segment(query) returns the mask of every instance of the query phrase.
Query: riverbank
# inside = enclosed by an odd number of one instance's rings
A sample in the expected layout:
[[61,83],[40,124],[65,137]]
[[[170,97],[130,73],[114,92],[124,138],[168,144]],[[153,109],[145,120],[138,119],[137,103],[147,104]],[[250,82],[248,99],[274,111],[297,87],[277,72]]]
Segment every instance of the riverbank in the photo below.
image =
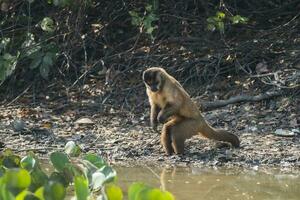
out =
[[[216,167],[220,166],[231,167],[244,167],[248,168],[269,167],[287,168],[294,169],[300,168],[300,135],[296,126],[297,121],[296,104],[290,104],[287,108],[279,110],[282,102],[287,100],[283,98],[268,104],[257,103],[253,104],[230,105],[220,109],[203,113],[206,119],[215,127],[222,127],[233,132],[239,136],[241,141],[241,148],[235,148],[196,136],[186,141],[185,156],[165,156],[159,141],[160,137],[158,133],[152,131],[149,125],[149,113],[148,108],[145,113],[135,114],[126,111],[111,109],[100,109],[97,103],[89,102],[80,105],[72,103],[59,107],[53,103],[47,105],[43,104],[36,106],[22,104],[0,108],[0,126],[1,148],[10,148],[19,153],[24,154],[30,150],[40,154],[48,154],[53,150],[62,149],[67,141],[73,141],[79,144],[84,152],[95,152],[106,158],[107,162],[125,165],[136,163],[158,165],[197,166],[201,167],[205,166]],[[274,133],[281,130],[293,132],[289,137],[284,137]],[[269,104],[274,105],[271,109]]]

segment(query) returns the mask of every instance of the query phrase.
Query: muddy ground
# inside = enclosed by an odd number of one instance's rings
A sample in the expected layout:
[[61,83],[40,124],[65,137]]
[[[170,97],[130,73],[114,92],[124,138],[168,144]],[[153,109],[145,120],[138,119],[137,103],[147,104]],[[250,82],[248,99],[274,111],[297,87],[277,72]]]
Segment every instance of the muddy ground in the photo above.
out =
[[[1,148],[10,148],[19,153],[24,154],[30,150],[40,154],[45,155],[57,149],[63,149],[66,142],[71,140],[80,144],[84,152],[95,152],[101,155],[111,163],[129,165],[133,163],[160,165],[227,166],[248,167],[252,168],[263,167],[278,167],[282,169],[295,169],[300,167],[300,154],[299,107],[297,98],[283,97],[255,103],[235,104],[203,113],[206,119],[215,127],[222,127],[233,132],[241,138],[241,148],[235,148],[198,137],[194,137],[186,141],[185,156],[165,156],[159,141],[160,135],[149,128],[149,106],[146,110],[136,113],[132,113],[127,110],[117,109],[110,106],[100,106],[99,102],[89,99],[83,99],[79,102],[70,102],[66,104],[58,100],[49,100],[47,95],[44,100],[34,104],[26,104],[26,98],[22,97],[10,105],[4,105],[0,107],[0,128]],[[283,131],[289,131],[290,136],[281,136],[274,133]],[[142,103],[147,104],[147,100],[145,97]]]

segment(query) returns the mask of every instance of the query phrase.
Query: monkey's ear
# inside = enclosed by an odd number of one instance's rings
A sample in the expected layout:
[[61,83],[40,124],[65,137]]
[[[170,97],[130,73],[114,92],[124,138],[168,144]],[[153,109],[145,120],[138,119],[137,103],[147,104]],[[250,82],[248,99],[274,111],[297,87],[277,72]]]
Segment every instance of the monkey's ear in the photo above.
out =
[[149,81],[150,77],[149,71],[147,70],[145,70],[142,75],[142,78],[144,82],[145,82]]

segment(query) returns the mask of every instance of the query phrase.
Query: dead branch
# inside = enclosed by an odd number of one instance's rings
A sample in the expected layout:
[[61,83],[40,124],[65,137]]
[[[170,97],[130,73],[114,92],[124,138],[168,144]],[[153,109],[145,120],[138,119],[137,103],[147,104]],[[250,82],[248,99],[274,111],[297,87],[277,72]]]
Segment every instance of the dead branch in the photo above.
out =
[[200,101],[199,97],[194,98],[195,101],[200,104],[201,111],[207,111],[211,110],[231,104],[239,103],[244,102],[256,102],[276,97],[283,95],[283,92],[281,91],[277,91],[273,92],[267,92],[264,94],[260,94],[255,96],[243,95],[232,97],[226,100],[219,100],[211,102],[201,102],[201,99]]

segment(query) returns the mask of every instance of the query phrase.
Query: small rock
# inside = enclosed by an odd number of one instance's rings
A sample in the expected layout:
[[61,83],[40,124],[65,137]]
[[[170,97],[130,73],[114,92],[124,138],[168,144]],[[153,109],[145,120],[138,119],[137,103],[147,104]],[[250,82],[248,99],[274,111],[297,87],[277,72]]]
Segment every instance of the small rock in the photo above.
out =
[[5,146],[6,145],[2,142],[0,142],[0,149],[3,149]]
[[291,137],[296,135],[296,133],[292,131],[282,129],[278,129],[275,131],[275,135],[280,136],[282,136]]
[[12,122],[12,126],[14,131],[19,132],[23,130],[25,130],[26,126],[25,122],[24,121],[20,119],[17,119]]
[[75,124],[82,125],[80,124],[85,125],[91,125],[95,124],[91,119],[87,118],[81,118],[77,120],[76,119]]

